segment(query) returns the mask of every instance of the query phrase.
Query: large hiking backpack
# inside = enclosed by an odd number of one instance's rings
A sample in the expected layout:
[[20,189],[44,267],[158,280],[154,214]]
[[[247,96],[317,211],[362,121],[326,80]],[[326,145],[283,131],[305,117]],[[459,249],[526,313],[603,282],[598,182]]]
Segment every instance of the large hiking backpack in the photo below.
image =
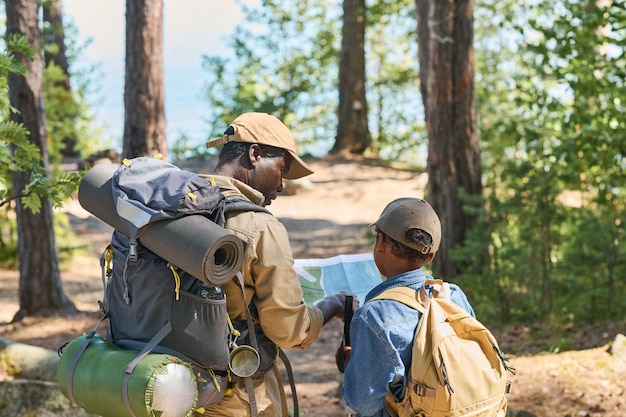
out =
[[[172,220],[199,214],[221,227],[225,224],[225,213],[231,211],[269,211],[242,198],[225,198],[213,181],[155,158],[141,157],[123,161],[106,185],[111,193],[116,217],[106,217],[115,228],[110,245],[106,248],[101,259],[104,294],[100,307],[108,324],[106,341],[97,339],[96,329],[69,344],[72,359],[62,357],[58,375],[62,391],[74,402],[89,410],[99,412],[106,407],[106,403],[122,399],[129,416],[150,415],[163,409],[153,409],[147,398],[153,389],[154,382],[133,384],[132,374],[149,354],[159,356],[153,360],[159,368],[144,370],[149,380],[159,379],[155,375],[164,372],[164,363],[177,359],[192,369],[197,390],[192,412],[216,404],[225,394],[227,381],[241,377],[249,381],[248,377],[262,374],[272,368],[276,359],[277,347],[261,334],[259,326],[253,326],[254,304],[250,305],[247,322],[232,322],[227,314],[225,295],[218,287],[236,277],[207,282],[207,277],[200,279],[166,260],[167,248],[181,252],[191,243],[184,239],[187,225],[175,233],[183,238],[179,241],[168,241],[167,227],[161,227],[163,236],[150,237],[153,247],[158,247],[161,256],[145,247],[141,240],[151,225],[166,220]],[[91,405],[99,399],[92,393],[117,370],[108,370],[88,376],[76,370],[81,360],[92,367],[102,366],[103,352],[124,362],[127,355],[117,350],[135,351],[135,359],[125,364],[124,375],[115,389],[101,390],[120,394],[114,398],[108,397],[103,404]],[[229,366],[230,355],[237,345],[250,345],[258,354],[258,369],[245,375],[233,375]],[[132,396],[146,396],[146,414],[138,413]],[[93,203],[89,207],[103,216],[110,215]],[[237,277],[243,292],[243,277],[237,272]],[[188,261],[202,263],[204,259],[192,259]],[[207,268],[195,268],[204,274]],[[112,415],[120,415],[119,406]],[[190,236],[198,231],[189,229]],[[208,295],[212,290],[218,297]]]
[[[421,312],[412,348],[412,361],[404,394],[396,399],[391,391],[387,394],[385,407],[393,417],[459,417],[463,416],[482,417],[505,417],[507,408],[507,400],[505,394],[509,392],[510,382],[507,378],[506,371],[516,371],[507,362],[491,332],[470,314],[450,300],[449,285],[440,280],[427,280],[420,290],[401,287],[388,289],[372,300],[385,299],[398,301]],[[430,288],[432,299],[428,293]]]

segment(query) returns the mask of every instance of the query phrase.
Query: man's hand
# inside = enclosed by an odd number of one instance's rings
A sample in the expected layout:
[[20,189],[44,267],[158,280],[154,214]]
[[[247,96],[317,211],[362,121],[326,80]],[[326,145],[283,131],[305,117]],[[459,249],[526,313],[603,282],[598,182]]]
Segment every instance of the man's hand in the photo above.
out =
[[324,325],[334,317],[336,317],[343,320],[345,318],[344,309],[345,301],[347,297],[352,297],[353,307],[358,308],[359,303],[356,295],[345,291],[340,291],[334,294],[329,295],[315,302],[313,305],[321,310],[324,318]]

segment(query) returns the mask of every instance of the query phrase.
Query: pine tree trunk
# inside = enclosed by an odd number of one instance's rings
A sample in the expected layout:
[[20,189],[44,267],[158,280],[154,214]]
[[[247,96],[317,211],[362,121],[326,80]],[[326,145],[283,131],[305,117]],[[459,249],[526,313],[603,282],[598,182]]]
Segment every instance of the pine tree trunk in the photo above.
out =
[[365,57],[364,44],[366,21],[366,9],[364,0],[344,0],[343,6],[344,10],[339,78],[339,100],[337,137],[331,153],[340,153],[345,152],[355,154],[362,154],[371,145],[372,141],[368,126],[367,115],[367,102],[365,92]]
[[163,26],[163,0],[126,0],[126,54],[124,102],[125,106],[125,119],[123,143],[123,156],[129,158],[139,156],[154,156],[160,153],[165,160],[167,156],[166,126],[164,104]]
[[[72,302],[67,298],[62,289],[53,224],[52,206],[48,200],[43,199],[41,209],[37,214],[23,207],[21,200],[17,198],[16,209],[18,229],[18,250],[20,277],[18,294],[20,309],[14,318],[15,321],[29,315],[65,314],[77,311]],[[35,0],[6,0],[7,36],[18,33],[25,35],[37,51],[32,60],[25,56],[17,55],[26,70],[25,76],[10,74],[8,79],[10,104],[20,112],[10,113],[10,119],[18,123],[22,123],[29,132],[29,140],[41,150],[42,162],[45,171],[49,173],[44,111],[43,106],[42,63],[40,53],[41,47],[38,20],[39,2]],[[13,172],[13,187],[16,194],[21,193],[32,177],[30,172]]]
[[481,203],[473,203],[462,199],[463,192],[470,196],[482,196],[479,138],[476,123],[476,108],[474,88],[473,23],[473,2],[457,0],[444,2],[431,0],[426,1],[416,0],[421,88],[429,143],[428,150],[428,199],[441,218],[443,230],[441,247],[433,265],[434,270],[442,277],[449,279],[459,274],[459,267],[450,256],[450,249],[462,244],[469,229],[475,225],[477,218],[475,213],[467,213],[462,206],[469,204],[481,208]]

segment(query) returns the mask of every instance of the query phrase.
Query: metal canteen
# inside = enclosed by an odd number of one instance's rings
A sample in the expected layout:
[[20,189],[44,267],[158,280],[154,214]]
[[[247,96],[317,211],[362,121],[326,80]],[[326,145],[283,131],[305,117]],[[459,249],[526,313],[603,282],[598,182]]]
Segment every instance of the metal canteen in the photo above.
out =
[[229,369],[236,375],[243,378],[251,376],[259,369],[260,363],[260,357],[258,352],[250,346],[246,345],[242,345],[234,348],[229,355]]

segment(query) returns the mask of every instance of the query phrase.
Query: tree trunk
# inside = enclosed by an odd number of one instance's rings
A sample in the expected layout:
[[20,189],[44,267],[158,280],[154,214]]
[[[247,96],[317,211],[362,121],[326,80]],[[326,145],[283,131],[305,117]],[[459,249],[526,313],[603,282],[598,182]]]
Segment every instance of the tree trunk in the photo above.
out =
[[[16,210],[18,229],[18,250],[20,277],[18,294],[20,308],[13,321],[19,320],[25,316],[76,312],[73,304],[64,294],[61,283],[54,232],[52,207],[48,199],[43,199],[41,209],[37,214],[24,208],[20,199],[16,199]],[[32,60],[22,55],[16,54],[27,71],[24,76],[10,74],[8,78],[10,103],[19,112],[10,112],[10,119],[23,125],[29,132],[29,140],[41,150],[42,162],[45,172],[49,173],[43,100],[41,46],[38,20],[39,2],[35,0],[6,0],[7,36],[14,34],[23,34],[36,49]],[[13,172],[13,187],[18,195],[31,180],[31,172]]]
[[126,53],[124,101],[125,105],[125,119],[123,143],[123,156],[129,158],[139,156],[154,156],[160,153],[165,160],[167,156],[166,127],[164,104],[163,32],[163,0],[126,0]]
[[469,205],[479,209],[483,204],[461,198],[464,191],[468,197],[481,197],[482,193],[479,137],[476,125],[476,107],[474,89],[473,21],[473,2],[458,0],[448,1],[416,0],[421,88],[429,143],[428,150],[428,198],[441,218],[443,230],[441,247],[433,265],[434,270],[447,280],[458,274],[459,267],[450,256],[450,249],[463,244],[467,231],[475,225],[477,218],[476,211],[466,212],[462,206]]
[[371,145],[372,141],[368,126],[367,115],[367,103],[365,91],[365,57],[364,44],[366,21],[366,8],[364,0],[344,0],[343,6],[344,10],[339,77],[339,93],[338,126],[336,140],[330,153],[343,153],[362,154]]
[[[43,11],[43,20],[46,25],[44,31],[45,44],[48,46],[55,44],[56,48],[46,48],[44,52],[44,61],[46,67],[53,64],[60,68],[65,76],[63,80],[59,82],[59,87],[71,97],[71,86],[68,61],[66,52],[62,10],[62,0],[49,0],[44,2]],[[76,149],[77,139],[75,136],[67,136],[62,138],[63,144],[61,148],[61,154],[65,157],[78,157],[79,155]],[[65,115],[73,120],[75,117],[71,114]],[[51,132],[54,138],[54,132]]]

